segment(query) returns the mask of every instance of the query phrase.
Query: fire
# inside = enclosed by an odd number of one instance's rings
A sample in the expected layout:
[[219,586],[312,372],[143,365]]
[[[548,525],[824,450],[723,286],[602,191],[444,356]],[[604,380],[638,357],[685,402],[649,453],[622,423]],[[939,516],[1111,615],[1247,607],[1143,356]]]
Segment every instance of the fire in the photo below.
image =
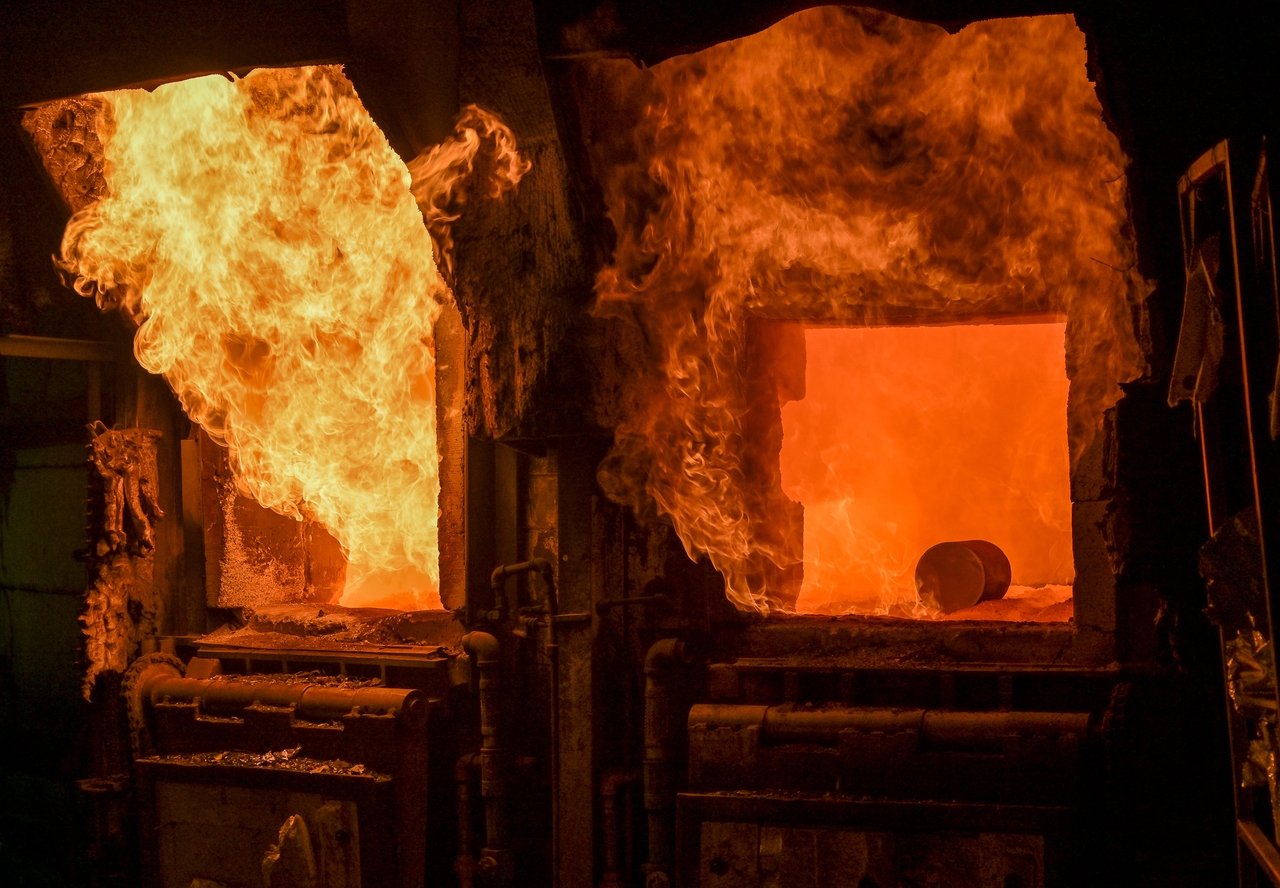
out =
[[485,177],[488,196],[496,200],[515,187],[532,166],[531,162],[521,157],[513,133],[499,118],[475,105],[468,105],[462,109],[450,138],[413,159],[408,166],[413,179],[412,190],[438,249],[438,259],[452,281],[452,246],[451,225],[460,218],[462,207],[468,199],[468,186],[472,184],[478,160],[486,161],[487,171]]
[[800,612],[842,612],[852,603],[859,611],[908,611],[915,601],[914,562],[929,547],[941,541],[984,539],[996,542],[1011,560],[1015,585],[1069,584],[1074,579],[1065,405],[1067,400],[1063,323],[1031,325],[806,329],[805,395],[782,406],[781,483],[787,496],[804,504],[804,576],[796,607]]
[[[340,541],[349,558],[344,604],[439,608],[438,485],[433,324],[451,295],[440,277],[408,172],[337,67],[258,70],[239,80],[213,76],[162,85],[153,91],[123,90],[92,97],[106,104],[99,126],[108,195],[73,216],[65,234],[62,259],[81,293],[118,305],[139,324],[133,347],[142,367],[166,377],[191,417],[228,447],[237,485],[262,504],[286,515],[316,518]],[[418,187],[433,202],[436,182]]]
[[[900,539],[861,532],[839,544],[884,573],[842,593],[838,565],[816,570],[810,548],[825,550],[809,512],[801,533],[759,419],[751,374],[751,321],[760,317],[861,325],[904,317],[1065,316],[1065,364],[1071,387],[1065,417],[1071,464],[1090,443],[1122,382],[1143,372],[1134,324],[1150,286],[1139,276],[1127,219],[1124,154],[1106,125],[1086,70],[1085,38],[1068,15],[977,22],[956,33],[867,10],[827,7],[803,11],[756,35],[640,69],[621,59],[590,62],[579,83],[584,131],[618,237],[614,258],[597,280],[597,313],[637,329],[634,382],[600,481],[614,499],[668,515],[691,555],[706,554],[725,577],[728,595],[740,608],[764,611],[817,607],[828,612],[880,611],[903,595],[899,578],[918,554]],[[1062,459],[1046,526],[1054,528],[1034,577],[1070,578],[1060,533],[1068,462]],[[876,384],[897,384],[904,403],[918,394],[902,374],[889,372]],[[913,521],[900,501],[882,519],[904,528]],[[854,495],[855,513],[872,505]]]

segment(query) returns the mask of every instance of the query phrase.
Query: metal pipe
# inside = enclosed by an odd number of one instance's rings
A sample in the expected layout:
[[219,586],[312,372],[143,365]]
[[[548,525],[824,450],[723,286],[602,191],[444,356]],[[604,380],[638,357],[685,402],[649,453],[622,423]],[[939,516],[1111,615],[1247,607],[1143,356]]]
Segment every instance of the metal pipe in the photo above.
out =
[[552,564],[547,559],[536,558],[516,564],[499,566],[490,575],[496,601],[507,579],[520,574],[538,573],[543,582],[547,614],[547,638],[546,649],[549,666],[550,743],[552,855],[552,886],[559,886],[559,854],[560,740],[559,664],[557,631],[558,597]]
[[959,750],[979,751],[992,745],[993,741],[1002,736],[1073,736],[1083,743],[1089,735],[1090,713],[1072,712],[998,711],[990,712],[927,711],[923,720],[923,738],[933,744]]
[[472,802],[471,797],[472,786],[480,765],[479,755],[467,754],[458,759],[455,768],[455,778],[457,790],[458,852],[453,868],[458,878],[459,888],[473,888],[478,863],[473,851],[474,841]]
[[395,715],[411,727],[420,727],[426,723],[428,706],[426,696],[420,690],[377,687],[344,688],[298,681],[258,680],[252,677],[211,679],[183,678],[162,673],[144,684],[141,694],[154,704],[165,702],[198,702],[204,714],[235,717],[254,704],[285,708],[292,707],[299,718],[317,722],[338,720],[356,710]]
[[659,641],[648,650],[644,666],[646,680],[645,689],[643,781],[644,805],[648,814],[649,860],[644,867],[647,888],[658,888],[669,885],[674,855],[674,829],[671,821],[674,796],[671,768],[671,672],[676,666],[692,662],[690,652],[682,641],[672,638]]
[[559,888],[560,785],[560,687],[557,631],[558,599],[550,570],[543,574],[545,592],[547,596],[548,618],[547,654],[549,663],[550,701],[550,758],[552,789],[551,795],[552,815],[552,888]]
[[761,743],[837,745],[842,731],[898,733],[905,731],[915,731],[923,742],[957,750],[978,751],[998,746],[1002,737],[1070,735],[1083,742],[1088,736],[1090,714],[1077,712],[989,711],[969,712],[915,709],[911,710],[840,706],[811,707],[788,704],[772,706],[719,704],[698,704],[690,710],[688,726],[759,728]]
[[628,597],[603,599],[596,604],[596,613],[605,617],[613,608],[618,607],[625,609],[634,606],[646,606],[651,604],[663,607],[671,606],[671,598],[662,592],[657,594]]
[[606,772],[601,780],[602,813],[605,849],[605,861],[600,888],[615,888],[623,884],[618,864],[618,821],[617,798],[622,787],[629,786],[635,782],[636,776],[634,772],[628,769],[617,769]]
[[[538,573],[550,591],[550,598],[555,599],[554,571],[550,562],[542,558],[535,558],[528,561],[498,566],[492,571],[490,579],[495,601],[495,607],[509,612],[517,609],[518,601],[507,601],[506,609],[497,604],[504,593],[505,583],[510,577],[531,573]],[[505,613],[501,615],[505,619]]]
[[466,634],[461,641],[463,648],[476,664],[479,675],[481,734],[480,768],[481,776],[481,795],[485,800],[485,846],[482,850],[478,866],[487,885],[509,885],[514,877],[514,861],[510,845],[507,803],[509,792],[505,760],[507,751],[502,745],[498,693],[500,686],[500,648],[497,639],[491,634],[477,631]]
[[129,346],[106,341],[70,339],[10,334],[0,336],[0,356],[4,356],[103,363],[126,362],[131,358]]

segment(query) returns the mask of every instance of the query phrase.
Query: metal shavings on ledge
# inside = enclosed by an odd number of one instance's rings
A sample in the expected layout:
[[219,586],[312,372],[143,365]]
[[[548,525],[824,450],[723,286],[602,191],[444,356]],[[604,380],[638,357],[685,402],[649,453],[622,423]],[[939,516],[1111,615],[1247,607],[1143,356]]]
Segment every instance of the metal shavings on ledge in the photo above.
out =
[[257,753],[230,751],[208,752],[154,756],[141,760],[158,763],[183,765],[269,768],[315,774],[333,774],[339,776],[355,776],[369,778],[379,781],[390,781],[390,775],[373,770],[362,764],[338,760],[320,760],[296,755],[301,747]]

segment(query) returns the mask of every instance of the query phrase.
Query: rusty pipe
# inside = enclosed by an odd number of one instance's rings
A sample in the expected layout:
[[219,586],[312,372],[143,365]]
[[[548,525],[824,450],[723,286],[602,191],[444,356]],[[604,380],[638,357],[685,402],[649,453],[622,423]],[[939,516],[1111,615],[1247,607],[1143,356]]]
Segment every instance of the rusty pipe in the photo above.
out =
[[478,866],[487,884],[496,885],[510,884],[514,877],[514,862],[510,844],[508,810],[509,789],[506,762],[507,750],[503,747],[500,726],[500,705],[498,694],[501,684],[500,646],[496,638],[489,633],[476,631],[467,634],[461,640],[462,647],[473,660],[479,673],[479,687],[481,731],[481,750],[479,757],[481,780],[481,795],[485,800],[485,846],[482,850]]
[[457,807],[458,851],[455,861],[454,870],[458,878],[459,888],[473,888],[478,863],[473,850],[474,844],[472,802],[472,786],[481,762],[477,754],[468,754],[459,758],[455,766],[455,779],[457,791]]
[[304,720],[321,722],[338,720],[355,710],[395,716],[411,727],[422,727],[427,720],[428,701],[420,690],[377,687],[344,688],[305,682],[246,679],[201,679],[176,677],[170,674],[159,674],[144,683],[141,695],[154,705],[163,702],[199,702],[201,712],[209,715],[237,717],[254,704],[294,709],[296,716]]
[[[538,573],[544,581],[545,586],[549,589],[548,598],[554,600],[556,596],[553,567],[548,560],[541,558],[533,558],[528,561],[498,566],[491,573],[490,581],[496,607],[500,598],[504,596],[504,589],[506,580],[515,576],[531,573]],[[508,602],[507,611],[515,611],[516,607],[512,606],[514,602]]]
[[757,727],[762,744],[791,744],[838,745],[841,731],[897,733],[906,731],[915,732],[922,742],[959,751],[980,751],[997,746],[1003,736],[1072,736],[1082,743],[1089,737],[1090,714],[1086,712],[985,711],[972,712],[915,709],[911,710],[840,706],[813,707],[790,704],[774,706],[722,704],[698,704],[690,710],[688,726],[743,728]]
[[671,606],[672,602],[670,597],[664,593],[657,593],[652,595],[645,595],[632,597],[614,598],[603,599],[596,604],[596,612],[601,616],[607,616],[612,609],[616,607],[624,608],[635,606],[645,606],[652,605],[662,608],[667,608]]
[[644,664],[645,682],[643,784],[644,806],[648,813],[649,859],[644,868],[648,888],[669,884],[674,854],[674,831],[672,822],[672,810],[674,806],[674,789],[671,764],[671,685],[673,668],[690,663],[692,658],[687,646],[678,639],[671,638],[658,641],[648,651]]
[[551,808],[552,854],[552,885],[558,885],[559,858],[560,736],[559,665],[557,632],[558,596],[551,562],[542,558],[535,558],[525,562],[499,566],[491,573],[491,584],[496,602],[507,579],[513,576],[535,572],[542,578],[547,610],[547,634],[546,651],[548,656],[550,689],[549,698]]
[[600,888],[616,888],[623,884],[618,864],[618,844],[619,840],[617,800],[620,790],[633,784],[637,778],[633,770],[625,769],[616,769],[606,772],[601,779],[602,816],[605,848],[605,861]]
[[507,578],[514,576],[532,572],[537,572],[550,582],[553,572],[553,567],[547,559],[535,558],[528,561],[498,566],[491,572],[491,586],[496,591],[501,589],[503,584]]
[[1004,736],[1037,737],[1053,736],[1072,737],[1082,744],[1088,740],[1091,718],[1088,712],[1052,712],[1016,711],[966,712],[931,710],[924,714],[922,737],[931,744],[961,751],[980,751],[991,746]]

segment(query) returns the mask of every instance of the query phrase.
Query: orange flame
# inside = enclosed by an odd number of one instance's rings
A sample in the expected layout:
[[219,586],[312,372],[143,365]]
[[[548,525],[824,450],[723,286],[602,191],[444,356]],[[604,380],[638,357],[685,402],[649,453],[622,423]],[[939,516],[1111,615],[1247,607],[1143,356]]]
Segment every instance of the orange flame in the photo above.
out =
[[[473,104],[463,107],[450,138],[413,159],[407,164],[413,180],[412,190],[438,249],[439,263],[447,275],[452,275],[452,247],[451,224],[460,218],[461,208],[468,196],[464,186],[472,179],[478,159],[487,163],[488,197],[496,199],[515,187],[532,166],[531,162],[520,157],[513,132],[493,114]],[[487,144],[488,150],[482,154],[480,149]]]
[[[644,347],[612,454],[601,467],[600,482],[614,499],[667,514],[691,555],[709,554],[738,607],[766,611],[797,607],[784,579],[808,558],[802,541],[784,525],[796,507],[767,476],[780,470],[754,453],[748,323],[753,316],[860,324],[902,315],[1057,315],[1067,317],[1068,431],[1072,464],[1089,443],[1123,382],[1143,371],[1133,320],[1151,287],[1138,274],[1126,213],[1125,159],[1087,78],[1084,38],[1068,15],[974,23],[956,34],[869,10],[824,7],[798,13],[763,32],[641,70],[622,60],[591,62],[580,86],[584,130],[618,237],[614,260],[597,279],[597,313],[638,327]],[[868,600],[855,597],[824,603],[832,612],[866,610]],[[900,595],[886,585],[873,598],[875,607]],[[859,539],[855,545],[872,548],[887,541]]]
[[782,406],[781,486],[788,496],[804,504],[804,576],[796,607],[803,612],[841,613],[853,606],[860,612],[911,612],[915,601],[914,568],[919,554],[940,541],[978,539],[996,541],[1011,561],[1014,585],[1070,584],[1074,578],[1066,424],[1067,381],[1063,324],[807,329],[805,398]]
[[440,607],[437,527],[439,479],[436,437],[433,324],[450,295],[440,277],[406,170],[337,67],[256,70],[240,81],[214,76],[98,96],[108,105],[101,135],[109,195],[72,217],[64,237],[63,260],[81,293],[116,302],[140,324],[133,346],[143,368],[166,376],[189,415],[228,447],[238,487],[264,505],[286,515],[312,517],[327,526],[349,555],[345,604]]

